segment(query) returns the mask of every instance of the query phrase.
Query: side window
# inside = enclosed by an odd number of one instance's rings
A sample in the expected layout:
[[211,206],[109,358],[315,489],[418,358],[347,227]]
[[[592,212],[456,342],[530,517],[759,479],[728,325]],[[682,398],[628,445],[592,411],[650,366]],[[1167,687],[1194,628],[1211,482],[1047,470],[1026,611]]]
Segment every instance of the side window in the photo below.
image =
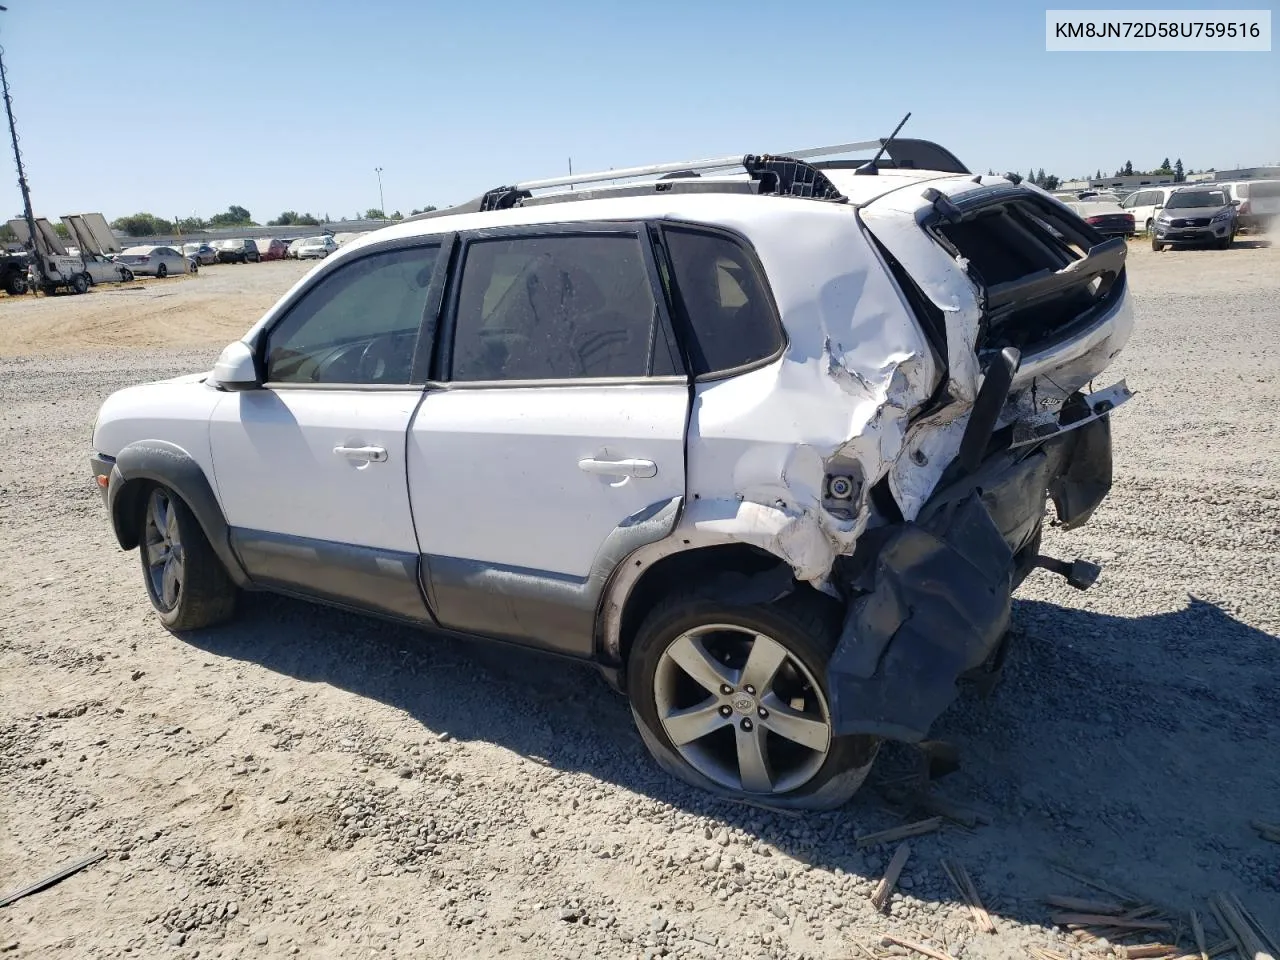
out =
[[640,239],[633,234],[558,235],[476,240],[467,246],[457,304],[451,376],[456,381],[525,380],[648,376],[655,372],[653,360],[658,313]]
[[783,345],[780,324],[755,260],[741,245],[722,235],[669,226],[664,232],[679,299],[688,318],[691,359],[695,375],[724,371],[755,362],[773,355]]
[[265,347],[267,383],[409,384],[413,357],[439,248],[435,245],[375,253],[346,263],[314,284],[267,335]]

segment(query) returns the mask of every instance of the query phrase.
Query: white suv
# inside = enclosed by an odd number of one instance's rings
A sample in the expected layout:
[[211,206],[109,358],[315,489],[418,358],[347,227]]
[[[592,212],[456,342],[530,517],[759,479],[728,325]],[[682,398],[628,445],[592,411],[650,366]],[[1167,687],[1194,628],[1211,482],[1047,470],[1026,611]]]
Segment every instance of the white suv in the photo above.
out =
[[[120,390],[104,403],[94,430],[92,464],[121,547],[139,549],[146,590],[164,625],[180,632],[231,618],[239,589],[274,590],[458,634],[498,638],[597,664],[629,700],[646,744],[670,772],[722,795],[786,807],[839,805],[862,783],[882,738],[918,741],[957,694],[957,680],[992,673],[1002,660],[1013,591],[1037,564],[1088,587],[1097,568],[1038,556],[1047,499],[1066,528],[1085,522],[1111,488],[1110,410],[1130,396],[1123,383],[1086,396],[1081,392],[1119,352],[1132,330],[1121,239],[1107,240],[1049,195],[969,172],[946,150],[922,140],[879,140],[776,157],[756,155],[603,173],[519,185],[366,235],[319,264],[220,357],[212,372]],[[816,156],[877,150],[871,161],[816,161]]]

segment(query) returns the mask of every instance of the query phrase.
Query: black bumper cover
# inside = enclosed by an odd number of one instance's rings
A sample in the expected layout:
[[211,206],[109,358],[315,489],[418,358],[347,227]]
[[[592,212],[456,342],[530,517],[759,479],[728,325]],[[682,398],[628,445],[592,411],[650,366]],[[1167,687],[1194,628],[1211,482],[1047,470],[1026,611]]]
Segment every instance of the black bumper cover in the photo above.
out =
[[828,666],[833,728],[836,735],[867,734],[912,742],[926,738],[931,723],[956,699],[958,679],[994,657],[1009,627],[1012,592],[1034,562],[1046,500],[1052,497],[1062,526],[1069,528],[1085,523],[1110,490],[1112,466],[1109,418],[1103,417],[1033,448],[1006,452],[988,459],[974,474],[938,490],[916,519],[885,529],[867,545],[875,555],[856,563],[842,636]]

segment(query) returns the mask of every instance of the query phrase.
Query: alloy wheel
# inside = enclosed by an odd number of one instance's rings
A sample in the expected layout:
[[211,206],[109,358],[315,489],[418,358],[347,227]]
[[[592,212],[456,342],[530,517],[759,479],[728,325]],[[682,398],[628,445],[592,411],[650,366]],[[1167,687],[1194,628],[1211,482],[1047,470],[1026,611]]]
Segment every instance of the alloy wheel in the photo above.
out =
[[145,553],[148,582],[153,598],[165,613],[172,611],[178,603],[185,578],[185,553],[181,540],[176,510],[170,497],[164,490],[154,489],[148,503],[143,549]]
[[662,654],[654,674],[654,701],[663,730],[680,756],[699,773],[723,787],[754,794],[781,794],[800,788],[819,772],[831,747],[830,713],[824,694],[808,668],[781,643],[761,633],[737,625],[709,624],[681,633]]

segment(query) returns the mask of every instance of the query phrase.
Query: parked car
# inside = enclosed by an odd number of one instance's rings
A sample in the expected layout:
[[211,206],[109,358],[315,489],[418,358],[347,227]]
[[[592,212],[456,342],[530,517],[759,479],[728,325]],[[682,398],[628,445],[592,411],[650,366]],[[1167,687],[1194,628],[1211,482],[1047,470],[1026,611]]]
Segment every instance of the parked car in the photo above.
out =
[[273,238],[261,238],[254,241],[260,256],[260,261],[269,261],[283,259],[287,251],[287,247],[281,240]]
[[82,255],[84,273],[91,286],[101,283],[129,282],[134,279],[134,272],[129,265],[119,260],[117,255],[110,256],[99,254]]
[[339,246],[332,236],[327,235],[317,237],[307,238],[300,243],[297,249],[297,259],[324,258],[337,251]]
[[190,272],[190,261],[181,253],[172,247],[148,245],[127,248],[115,257],[115,263],[125,266],[135,275],[147,275],[163,278],[171,274],[182,274]]
[[[990,677],[1005,657],[1013,591],[1038,565],[1086,589],[1098,568],[1041,556],[1041,531],[1049,498],[1065,530],[1086,523],[1112,484],[1110,417],[1131,395],[1123,383],[1085,394],[1131,335],[1125,242],[1106,240],[1054,199],[996,177],[975,176],[941,146],[918,140],[885,141],[882,175],[738,151],[754,191],[726,179],[641,181],[597,195],[555,180],[530,189],[498,188],[470,203],[372,233],[328,258],[221,354],[213,371],[121,390],[104,402],[94,427],[90,463],[121,548],[138,548],[144,588],[163,626],[181,632],[231,619],[240,589],[278,590],[457,634],[496,638],[594,663],[629,700],[644,742],[664,769],[714,793],[785,807],[834,807],[864,781],[882,738],[920,740],[955,697],[960,677]],[[723,161],[659,165],[650,171],[726,167]]]
[[221,239],[213,241],[212,246],[217,251],[218,263],[236,263],[261,262],[261,256],[254,241],[242,238],[235,239]]
[[1121,207],[1117,203],[1096,199],[1067,201],[1067,205],[1099,233],[1107,237],[1126,237],[1133,236],[1135,232],[1135,221],[1133,215]]
[[1123,209],[1133,215],[1136,227],[1149,236],[1157,214],[1167,201],[1170,195],[1179,188],[1175,185],[1148,187],[1130,194],[1120,204]]
[[1232,181],[1213,185],[1222,187],[1237,205],[1237,221],[1239,229],[1269,232],[1280,223],[1280,180]]
[[298,259],[300,248],[308,242],[308,238],[299,238],[291,241],[287,250],[287,257],[293,259]]
[[183,245],[183,252],[189,257],[194,257],[200,265],[210,265],[217,262],[217,251],[208,242],[191,242]]
[[1226,190],[1220,187],[1209,188],[1194,186],[1175,190],[1168,198],[1163,208],[1156,217],[1152,233],[1152,249],[1160,252],[1165,246],[1214,244],[1220,249],[1228,249],[1234,238],[1237,227],[1236,209]]

